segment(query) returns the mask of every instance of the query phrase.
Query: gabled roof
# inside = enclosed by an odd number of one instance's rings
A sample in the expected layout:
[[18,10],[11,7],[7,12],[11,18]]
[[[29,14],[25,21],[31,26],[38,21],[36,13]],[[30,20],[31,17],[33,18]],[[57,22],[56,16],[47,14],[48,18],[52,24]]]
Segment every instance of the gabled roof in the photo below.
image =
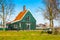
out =
[[20,12],[13,21],[9,22],[6,23],[9,24],[19,21],[23,18],[27,11],[28,10],[23,10],[25,11]]
[[19,21],[23,18],[27,11],[28,10],[23,10],[25,11],[20,12],[17,16],[13,21],[14,22],[18,21],[19,19]]

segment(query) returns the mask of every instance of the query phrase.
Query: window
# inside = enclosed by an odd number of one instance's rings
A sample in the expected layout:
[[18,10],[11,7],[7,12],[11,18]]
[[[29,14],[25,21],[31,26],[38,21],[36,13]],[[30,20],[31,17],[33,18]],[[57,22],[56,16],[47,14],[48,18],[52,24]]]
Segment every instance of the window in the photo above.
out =
[[26,19],[28,22],[30,19],[30,17],[28,15]]
[[14,28],[17,28],[17,26],[18,25],[14,24]]

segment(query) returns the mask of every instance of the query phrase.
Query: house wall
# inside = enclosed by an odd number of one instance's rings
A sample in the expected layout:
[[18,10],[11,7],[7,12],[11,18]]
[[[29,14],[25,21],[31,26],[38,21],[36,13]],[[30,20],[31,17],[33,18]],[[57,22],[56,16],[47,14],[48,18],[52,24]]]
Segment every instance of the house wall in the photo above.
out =
[[11,30],[20,29],[19,24],[19,22],[14,22],[16,23],[8,24],[8,29]]
[[36,27],[35,22],[31,22],[30,28],[28,29],[27,28],[26,22],[22,22],[21,25],[21,29],[23,30],[32,30],[36,29]]

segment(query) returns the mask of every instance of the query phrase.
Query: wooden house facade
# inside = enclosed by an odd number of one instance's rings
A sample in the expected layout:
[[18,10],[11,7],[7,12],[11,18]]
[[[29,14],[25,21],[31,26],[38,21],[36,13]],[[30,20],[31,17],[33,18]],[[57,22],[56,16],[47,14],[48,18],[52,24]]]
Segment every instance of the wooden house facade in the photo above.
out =
[[19,13],[15,19],[11,22],[8,24],[6,25],[8,25],[8,29],[13,30],[14,29],[27,30],[35,30],[36,28],[36,20],[35,19],[29,10],[28,9],[27,11],[25,6],[23,6],[23,11]]

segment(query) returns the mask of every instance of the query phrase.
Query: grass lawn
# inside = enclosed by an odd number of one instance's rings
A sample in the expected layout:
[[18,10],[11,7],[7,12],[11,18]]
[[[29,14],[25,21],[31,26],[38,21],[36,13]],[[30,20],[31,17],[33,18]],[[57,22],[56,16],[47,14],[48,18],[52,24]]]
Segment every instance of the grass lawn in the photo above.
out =
[[0,40],[60,40],[60,35],[56,35],[48,34],[45,33],[41,34],[41,31],[0,31]]

